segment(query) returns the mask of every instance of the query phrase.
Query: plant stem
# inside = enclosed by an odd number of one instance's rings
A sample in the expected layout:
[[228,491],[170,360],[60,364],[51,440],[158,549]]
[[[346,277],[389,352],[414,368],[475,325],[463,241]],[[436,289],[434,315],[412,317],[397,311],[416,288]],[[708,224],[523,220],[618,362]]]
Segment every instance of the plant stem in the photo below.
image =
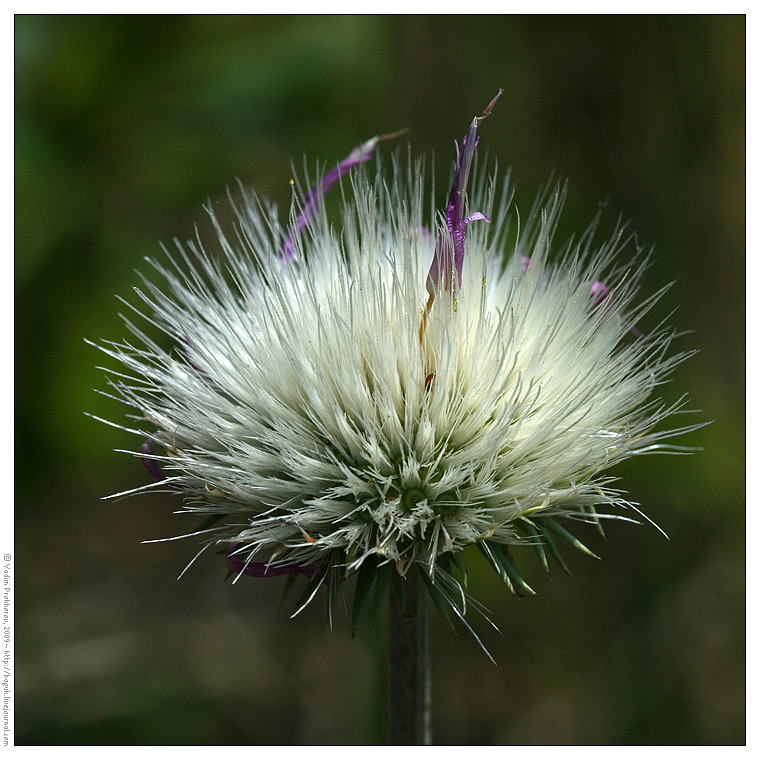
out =
[[391,745],[431,745],[431,691],[429,626],[427,594],[416,566],[407,575],[404,585],[406,590],[406,610],[402,611],[397,600],[391,597],[390,636],[390,651],[391,693],[390,697]]

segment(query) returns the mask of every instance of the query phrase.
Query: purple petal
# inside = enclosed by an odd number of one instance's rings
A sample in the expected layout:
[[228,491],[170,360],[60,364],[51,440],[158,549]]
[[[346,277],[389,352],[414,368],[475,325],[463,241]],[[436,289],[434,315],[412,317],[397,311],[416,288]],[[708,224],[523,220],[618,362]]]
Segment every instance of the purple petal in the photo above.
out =
[[425,244],[429,244],[434,242],[434,237],[430,230],[424,225],[420,225],[419,227],[415,227],[410,229],[410,237],[417,237],[422,240]]
[[595,281],[591,286],[590,292],[592,297],[594,298],[594,307],[598,306],[606,299],[609,294],[609,289],[602,281]]
[[185,357],[190,367],[205,379],[207,379],[207,375],[205,371],[192,360],[191,352],[195,351],[195,347],[191,340],[187,336],[183,336],[182,341],[186,348],[185,353]]
[[477,221],[483,221],[487,223],[491,223],[491,218],[487,217],[481,212],[475,212],[466,218],[463,222],[463,226],[467,226],[470,222]]
[[296,563],[274,565],[267,562],[249,562],[242,554],[235,553],[241,542],[231,543],[226,556],[227,567],[233,572],[254,577],[272,577],[297,573],[302,573],[310,577],[319,569],[315,566],[294,564]]
[[445,218],[448,235],[442,231],[439,235],[426,286],[432,298],[436,289],[441,285],[450,290],[454,287],[453,272],[457,275],[457,285],[461,284],[466,228],[470,221],[480,220],[489,221],[481,212],[477,212],[464,219],[464,199],[478,141],[477,131],[480,124],[490,113],[504,89],[499,89],[497,94],[479,117],[474,118],[460,148],[455,141],[455,147],[457,156],[455,174],[445,213]]
[[342,176],[346,174],[353,168],[372,159],[378,143],[382,141],[394,138],[407,131],[401,130],[394,133],[374,137],[359,145],[345,158],[324,175],[320,183],[311,189],[306,195],[303,206],[294,223],[288,230],[282,244],[281,259],[285,262],[291,262],[295,257],[293,239],[310,223],[320,202],[329,192]]
[[187,336],[183,336],[182,340],[185,347],[184,355],[188,364],[207,385],[216,392],[228,401],[237,405],[237,401],[230,394],[223,390],[215,380],[213,380],[205,370],[193,360],[191,352],[197,352],[194,344]]
[[[590,290],[590,296],[594,299],[593,308],[597,308],[606,300],[610,293],[610,289],[601,281],[596,281],[592,283]],[[629,331],[638,339],[643,339],[646,337],[644,333],[638,329],[635,325],[628,325]]]
[[140,451],[145,456],[141,457],[141,461],[148,473],[158,481],[166,480],[167,476],[163,472],[157,462],[153,457],[154,453],[152,449],[150,440],[146,440],[140,447]]

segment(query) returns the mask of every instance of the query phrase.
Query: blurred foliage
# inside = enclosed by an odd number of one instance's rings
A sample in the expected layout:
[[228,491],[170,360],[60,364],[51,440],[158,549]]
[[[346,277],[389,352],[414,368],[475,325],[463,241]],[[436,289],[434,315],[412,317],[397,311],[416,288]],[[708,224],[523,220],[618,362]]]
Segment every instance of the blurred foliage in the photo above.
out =
[[643,244],[657,243],[657,265],[646,274],[646,293],[675,280],[658,314],[681,305],[673,320],[688,333],[679,345],[700,350],[663,390],[673,401],[685,391],[713,424],[683,441],[705,449],[694,457],[643,457],[617,468],[625,486],[672,538],[669,542],[649,526],[611,525],[606,544],[591,531],[584,537],[604,562],[572,556],[573,577],[546,577],[524,557],[538,599],[515,600],[476,558],[470,587],[492,610],[504,636],[478,626],[499,665],[495,669],[467,635],[452,636],[439,621],[434,626],[434,734],[440,744],[739,744],[744,742],[744,452],[745,22],[741,16],[304,17],[16,16],[16,540],[17,572],[16,741],[21,744],[312,744],[384,742],[386,726],[382,626],[350,639],[347,619],[328,632],[319,603],[293,622],[276,610],[281,580],[225,583],[222,560],[205,554],[179,584],[173,580],[196,551],[191,542],[141,545],[140,540],[174,535],[187,527],[170,496],[146,496],[113,503],[98,497],[146,482],[138,462],[108,449],[135,447],[132,437],[82,415],[118,418],[123,408],[90,390],[106,388],[97,364],[106,360],[82,340],[124,337],[114,293],[128,298],[144,256],[159,254],[158,241],[192,237],[206,199],[216,202],[237,178],[288,208],[292,159],[335,161],[362,139],[408,125],[414,152],[434,151],[436,176],[445,180],[453,159],[452,142],[502,85],[506,94],[483,130],[482,146],[518,176],[517,206],[525,209],[553,170],[572,181],[562,233],[585,227],[600,202],[608,200],[610,227],[619,213],[632,220]]

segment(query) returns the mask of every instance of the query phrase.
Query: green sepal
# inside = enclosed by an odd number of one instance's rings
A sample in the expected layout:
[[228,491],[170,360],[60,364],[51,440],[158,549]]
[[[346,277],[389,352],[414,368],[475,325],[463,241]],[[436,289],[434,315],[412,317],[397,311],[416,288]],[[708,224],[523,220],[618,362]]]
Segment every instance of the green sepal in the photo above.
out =
[[390,561],[378,566],[375,579],[375,585],[373,598],[372,621],[374,626],[377,619],[388,590],[392,572],[394,571],[393,565]]
[[377,571],[377,555],[370,555],[362,564],[358,572],[352,607],[352,619],[351,626],[352,638],[356,635],[359,619],[365,602],[372,588]]
[[498,566],[497,571],[513,593],[519,598],[529,595],[535,596],[536,592],[527,584],[521,576],[517,568],[513,558],[507,547],[501,544],[484,541],[481,545],[486,544],[486,547],[492,559],[492,566]]
[[489,543],[485,541],[478,542],[478,547],[492,568],[499,576],[513,594],[517,595],[511,579],[502,563],[497,558]]
[[409,614],[406,595],[406,589],[404,583],[404,579],[397,571],[391,573],[391,585],[394,596],[401,612],[405,615]]
[[[299,609],[304,605],[315,590],[323,581],[323,577],[319,572],[315,572],[310,579],[296,603],[296,608]],[[330,573],[329,563],[325,563],[327,566],[325,572]],[[326,580],[329,582],[329,578]]]
[[276,611],[278,614],[283,607],[288,597],[294,586],[297,579],[297,574],[293,573],[286,576],[286,581],[282,589],[277,606]]
[[462,551],[460,550],[456,552],[450,551],[440,555],[436,561],[437,565],[448,574],[454,577],[452,570],[455,566],[462,578],[462,583],[465,589],[467,588],[467,570]]
[[432,581],[425,571],[419,568],[419,572],[422,579],[425,584],[434,604],[447,623],[452,632],[455,630],[453,623],[449,614],[448,605],[443,595],[439,589]]
[[468,574],[463,551],[452,552],[452,558],[462,577],[462,582],[465,590],[468,590]]
[[328,594],[328,605],[327,609],[328,613],[328,621],[330,629],[332,630],[333,614],[338,598],[339,592],[343,581],[342,574],[333,570],[327,580]]
[[562,538],[576,549],[594,558],[601,559],[583,544],[566,529],[552,518],[544,518],[544,523],[546,527],[557,535]]
[[538,594],[527,584],[521,576],[516,566],[513,556],[506,546],[498,546],[494,552],[502,563],[514,586],[518,597],[528,595],[536,596]]
[[440,555],[436,560],[436,564],[443,570],[447,573],[451,575],[451,561],[452,559],[450,551]]
[[542,521],[536,520],[535,525],[544,543],[549,551],[565,573],[569,575],[571,574],[549,531],[542,525]]
[[532,540],[530,545],[536,553],[546,573],[550,572],[548,561],[542,538],[534,524],[523,517],[521,526],[523,530]]
[[590,515],[600,534],[602,538],[606,540],[606,535],[601,521],[594,507],[590,505],[581,509],[585,512]]
[[215,513],[217,514],[212,514],[207,517],[203,521],[196,529],[196,532],[204,531],[213,526],[217,523],[229,515],[222,513]]

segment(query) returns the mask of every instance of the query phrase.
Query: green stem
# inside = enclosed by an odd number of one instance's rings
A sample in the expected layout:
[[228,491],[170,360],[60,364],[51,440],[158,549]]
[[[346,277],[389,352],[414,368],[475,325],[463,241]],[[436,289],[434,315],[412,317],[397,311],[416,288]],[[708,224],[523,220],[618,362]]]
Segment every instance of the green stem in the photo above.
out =
[[427,594],[417,569],[413,567],[407,575],[405,582],[406,610],[402,611],[396,598],[391,598],[390,633],[390,653],[391,693],[390,697],[391,745],[431,745],[431,690],[429,624]]

